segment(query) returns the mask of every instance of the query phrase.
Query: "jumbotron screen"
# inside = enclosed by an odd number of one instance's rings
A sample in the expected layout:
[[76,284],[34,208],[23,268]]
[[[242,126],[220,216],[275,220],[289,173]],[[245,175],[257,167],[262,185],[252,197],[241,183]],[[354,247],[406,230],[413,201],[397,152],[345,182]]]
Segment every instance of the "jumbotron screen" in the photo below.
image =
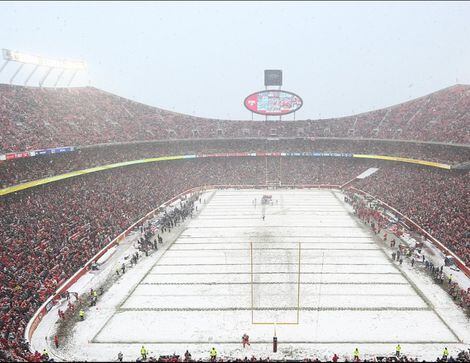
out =
[[254,93],[245,98],[244,104],[247,109],[255,113],[268,116],[284,115],[292,113],[300,109],[304,103],[301,97],[291,92],[278,90],[266,90]]
[[265,75],[264,79],[265,83],[265,86],[282,86],[282,70],[265,70]]

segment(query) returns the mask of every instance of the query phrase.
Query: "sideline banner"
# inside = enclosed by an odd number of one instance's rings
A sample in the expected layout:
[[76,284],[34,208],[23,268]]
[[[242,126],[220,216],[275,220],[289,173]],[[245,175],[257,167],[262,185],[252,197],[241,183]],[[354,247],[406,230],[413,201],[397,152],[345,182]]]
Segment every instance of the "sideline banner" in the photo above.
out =
[[381,155],[356,154],[352,154],[354,158],[359,158],[376,159],[394,161],[410,163],[434,167],[450,170],[452,166],[445,164],[441,163],[415,159],[401,157],[397,157]]
[[71,152],[75,150],[75,147],[71,146],[72,147],[62,147],[43,149],[36,150],[30,151],[26,151],[10,153],[0,155],[0,160],[11,160],[15,159],[33,157],[60,153]]
[[95,172],[113,169],[115,168],[132,165],[152,162],[183,159],[185,156],[166,156],[164,157],[152,158],[140,160],[129,161],[112,164],[76,171],[47,178],[37,180],[21,184],[6,188],[0,190],[0,196],[9,194],[30,188],[46,184],[53,182],[70,178]]
[[414,159],[387,156],[345,153],[325,152],[260,152],[256,153],[240,152],[234,153],[224,153],[166,156],[122,162],[81,170],[29,182],[5,188],[0,190],[0,196],[9,194],[30,188],[69,178],[100,171],[108,170],[120,167],[146,163],[175,160],[188,159],[226,157],[261,157],[263,156],[278,157],[335,157],[377,159],[411,163],[451,170],[450,165],[427,161]]

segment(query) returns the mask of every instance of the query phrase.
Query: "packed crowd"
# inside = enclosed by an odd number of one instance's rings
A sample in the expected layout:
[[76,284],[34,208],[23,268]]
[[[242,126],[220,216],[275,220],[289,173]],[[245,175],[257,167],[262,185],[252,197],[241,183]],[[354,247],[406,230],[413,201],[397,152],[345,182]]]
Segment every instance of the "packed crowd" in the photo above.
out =
[[464,203],[468,194],[467,174],[457,174],[426,168],[412,167],[359,159],[319,158],[298,157],[285,159],[278,157],[245,157],[232,158],[182,160],[121,168],[73,178],[2,197],[0,209],[0,301],[2,312],[0,319],[0,359],[27,359],[31,357],[23,340],[24,327],[38,307],[55,289],[107,243],[139,218],[173,196],[192,187],[217,184],[246,185],[263,185],[268,181],[283,184],[344,184],[373,165],[381,168],[374,176],[358,182],[358,186],[388,202],[405,213],[416,218],[419,223],[469,263],[469,238],[464,235],[468,227],[468,206]]
[[470,86],[457,85],[411,101],[383,109],[352,116],[333,119],[277,122],[237,121],[206,119],[172,112],[141,104],[91,87],[81,88],[49,89],[21,87],[1,84],[0,89],[0,153],[30,150],[69,145],[75,146],[134,141],[172,139],[258,137],[339,137],[416,140],[466,144],[470,143],[470,133],[468,129],[470,101]]
[[470,161],[470,148],[445,145],[402,142],[389,142],[362,140],[316,139],[302,138],[273,140],[257,139],[191,140],[151,142],[132,144],[110,145],[99,147],[92,147],[82,148],[73,152],[19,159],[13,159],[0,163],[0,188],[38,179],[92,167],[132,160],[136,160],[153,157],[173,155],[248,152],[325,152],[371,154],[405,157],[453,164]]
[[[95,289],[91,288],[89,292],[86,292],[80,295],[76,292],[65,291],[58,299],[58,303],[63,305],[58,310],[59,319],[57,323],[57,329],[52,340],[56,349],[67,343],[67,338],[70,332],[76,322],[87,320],[86,316],[89,308],[95,306],[104,293],[128,271],[138,264],[142,260],[158,250],[163,245],[166,232],[170,233],[172,228],[176,227],[188,218],[191,218],[198,208],[196,202],[201,202],[199,191],[194,193],[183,195],[177,202],[172,205],[159,208],[152,217],[135,227],[134,230],[138,234],[134,235],[135,240],[134,249],[131,249],[121,262],[116,265],[116,273],[107,277],[107,279],[100,281],[100,285]],[[30,361],[36,362],[47,361],[52,361],[46,348],[41,352],[37,351],[30,357]],[[91,270],[100,270],[100,264],[95,261],[91,266]],[[121,359],[122,362],[122,353],[120,353]]]
[[470,266],[470,221],[468,217],[470,213],[469,204],[469,171],[457,171],[451,172],[429,168],[394,163],[385,167],[381,167],[379,171],[367,178],[354,182],[357,187],[371,194],[387,203],[407,216],[411,216],[415,222],[448,247],[462,259],[466,264]]
[[[266,180],[266,166],[264,158],[249,158],[211,159],[158,163],[151,166],[143,165],[102,172],[59,182],[3,197],[0,206],[1,221],[0,226],[0,301],[3,313],[0,319],[1,350],[13,352],[17,358],[26,357],[23,334],[27,322],[37,308],[56,288],[108,242],[145,213],[177,194],[194,186],[209,184],[264,184]],[[358,160],[352,168],[347,161],[339,160],[334,165],[323,160],[301,158],[298,162],[302,169],[309,171],[300,182],[309,183],[313,175],[322,183],[333,181],[346,182],[367,166],[367,162]],[[285,181],[291,182],[290,176],[286,176]]]
[[159,222],[160,226],[160,230],[163,232],[171,232],[171,229],[178,225],[180,222],[184,222],[188,217],[192,218],[195,210],[197,211],[197,206],[194,205],[198,197],[197,193],[188,199],[181,201],[179,205],[170,211],[169,212],[165,211],[165,213],[161,218]]
[[[413,268],[420,266],[433,279],[435,283],[441,285],[453,299],[456,305],[459,305],[466,314],[470,317],[470,288],[461,288],[457,282],[452,279],[452,274],[446,276],[443,270],[445,266],[450,265],[450,261],[446,258],[434,260],[427,258],[422,252],[423,245],[420,241],[412,246],[406,246],[401,243],[397,244],[395,237],[401,237],[403,231],[388,214],[384,213],[384,209],[382,205],[376,203],[374,199],[365,198],[361,195],[355,193],[352,189],[345,191],[345,202],[351,204],[355,213],[365,224],[370,226],[373,232],[383,239],[385,243],[388,243],[388,237],[392,236],[390,242],[390,248],[393,252],[391,254],[392,260],[398,262],[401,266],[406,257]],[[422,236],[417,235],[419,239],[422,240]]]

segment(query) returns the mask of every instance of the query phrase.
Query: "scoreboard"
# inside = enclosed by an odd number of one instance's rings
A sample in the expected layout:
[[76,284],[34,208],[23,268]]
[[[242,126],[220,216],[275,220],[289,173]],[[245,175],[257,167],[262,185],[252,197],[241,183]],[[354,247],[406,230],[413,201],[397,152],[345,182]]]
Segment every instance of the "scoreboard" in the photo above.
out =
[[264,85],[267,86],[282,86],[282,70],[265,70],[264,73]]
[[292,113],[300,109],[304,103],[301,97],[291,92],[279,90],[264,90],[252,94],[245,98],[244,105],[248,110],[257,114],[269,116],[278,116]]

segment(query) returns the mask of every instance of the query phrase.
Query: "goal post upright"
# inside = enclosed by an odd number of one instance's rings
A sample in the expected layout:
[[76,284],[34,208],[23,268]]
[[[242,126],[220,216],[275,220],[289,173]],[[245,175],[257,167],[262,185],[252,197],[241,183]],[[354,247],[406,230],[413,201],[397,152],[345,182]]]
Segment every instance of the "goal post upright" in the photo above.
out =
[[252,324],[254,324],[254,286],[253,263],[253,242],[250,242],[250,246],[251,266],[251,316]]
[[297,286],[298,290],[297,299],[297,324],[299,324],[300,320],[300,289],[301,265],[301,242],[298,242],[299,246],[298,253],[298,277]]
[[253,242],[250,242],[250,273],[251,277],[250,281],[251,285],[251,319],[252,325],[299,325],[300,321],[300,298],[301,280],[300,276],[301,272],[301,244],[302,243],[298,242],[298,253],[297,286],[297,293],[296,320],[292,322],[282,322],[278,321],[272,322],[255,322],[254,315],[255,306],[254,303],[254,271]]

